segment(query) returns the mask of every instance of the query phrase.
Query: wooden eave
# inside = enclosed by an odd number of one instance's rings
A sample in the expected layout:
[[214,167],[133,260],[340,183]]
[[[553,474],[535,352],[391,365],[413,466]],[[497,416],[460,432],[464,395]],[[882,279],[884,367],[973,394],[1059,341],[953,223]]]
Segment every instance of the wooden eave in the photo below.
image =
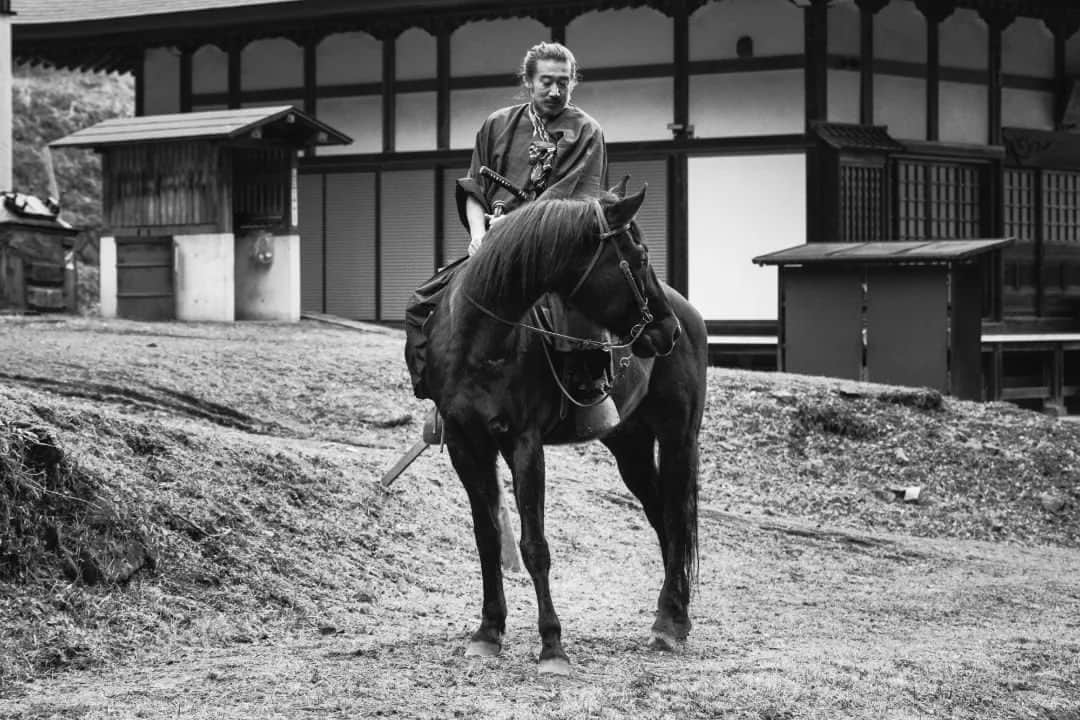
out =
[[[670,15],[683,6],[690,13],[712,0],[358,0],[297,0],[261,4],[241,3],[229,7],[153,13],[157,6],[148,4],[141,12],[132,12],[130,1],[111,10],[108,0],[96,4],[101,18],[62,22],[33,22],[32,10],[16,18],[14,26],[14,51],[17,61],[99,71],[131,71],[137,67],[144,49],[154,47],[192,48],[209,43],[225,49],[240,47],[252,41],[270,37],[288,37],[298,44],[318,41],[322,37],[339,32],[364,31],[378,38],[392,37],[409,28],[419,27],[433,34],[450,31],[467,22],[515,17],[532,17],[545,24],[568,23],[583,12],[648,6]],[[989,18],[1035,17],[1071,29],[1080,28],[1080,9],[1073,0],[955,0],[955,6],[976,9]]]
[[885,241],[854,243],[810,243],[781,250],[752,258],[754,264],[784,266],[794,265],[937,264],[968,261],[989,252],[1002,249],[1014,242],[1011,238],[959,239],[920,241]]

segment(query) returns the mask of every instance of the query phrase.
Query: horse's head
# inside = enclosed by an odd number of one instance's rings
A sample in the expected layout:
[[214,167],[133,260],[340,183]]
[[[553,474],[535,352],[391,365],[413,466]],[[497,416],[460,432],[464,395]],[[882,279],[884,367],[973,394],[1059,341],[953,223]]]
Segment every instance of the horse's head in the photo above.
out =
[[635,338],[633,352],[640,356],[665,355],[671,352],[681,331],[679,322],[649,261],[649,255],[640,230],[634,219],[645,197],[647,184],[636,194],[624,197],[620,194],[610,193],[599,201],[605,222],[598,228],[598,245],[579,280],[566,297],[567,301],[597,323],[626,338]]

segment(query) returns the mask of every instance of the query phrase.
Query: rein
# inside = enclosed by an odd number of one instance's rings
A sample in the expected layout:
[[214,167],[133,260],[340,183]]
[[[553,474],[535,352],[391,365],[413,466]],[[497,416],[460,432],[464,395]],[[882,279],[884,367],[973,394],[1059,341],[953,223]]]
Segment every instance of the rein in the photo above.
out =
[[[653,316],[648,308],[648,301],[630,269],[629,264],[618,247],[613,246],[619,258],[619,269],[630,286],[641,313],[641,321],[632,327],[628,339],[625,343],[616,343],[567,335],[520,321],[512,321],[505,319],[478,302],[467,293],[462,293],[471,304],[487,316],[503,324],[514,327],[519,327],[528,331],[574,343],[581,347],[608,351],[627,348],[634,344],[644,331],[648,324],[653,321]],[[630,221],[617,228],[601,232],[598,246],[584,272],[568,295],[567,300],[573,297],[583,285],[596,266],[605,248],[605,241],[629,231]]]

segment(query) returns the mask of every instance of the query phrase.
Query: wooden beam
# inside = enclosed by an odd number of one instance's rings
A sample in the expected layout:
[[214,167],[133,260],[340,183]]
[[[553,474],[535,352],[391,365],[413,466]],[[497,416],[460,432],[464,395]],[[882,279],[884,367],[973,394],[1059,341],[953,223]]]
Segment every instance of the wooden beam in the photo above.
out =
[[668,257],[668,284],[685,296],[688,292],[689,259],[688,206],[688,158],[686,153],[672,153],[668,159],[668,243],[667,247]]
[[873,125],[874,121],[874,17],[886,4],[888,0],[856,0],[860,13],[860,104],[859,123],[865,125]]
[[309,38],[302,44],[303,54],[303,99],[304,111],[312,116],[316,115],[318,94],[317,55],[318,38]]

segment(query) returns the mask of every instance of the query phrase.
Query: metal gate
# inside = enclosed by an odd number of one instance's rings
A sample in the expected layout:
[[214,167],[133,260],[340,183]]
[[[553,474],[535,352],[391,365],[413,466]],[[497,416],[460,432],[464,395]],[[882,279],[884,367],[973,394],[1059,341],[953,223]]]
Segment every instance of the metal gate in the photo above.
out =
[[173,237],[116,238],[117,276],[117,317],[139,320],[172,320],[176,318],[173,264]]

